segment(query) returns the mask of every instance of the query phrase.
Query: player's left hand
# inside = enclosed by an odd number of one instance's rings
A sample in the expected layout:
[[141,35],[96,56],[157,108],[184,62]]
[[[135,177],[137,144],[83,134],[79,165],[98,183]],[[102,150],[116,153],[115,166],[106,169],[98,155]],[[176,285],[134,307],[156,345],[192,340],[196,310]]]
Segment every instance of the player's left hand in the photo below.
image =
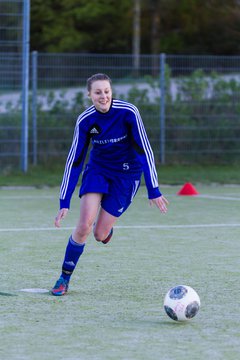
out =
[[150,205],[152,206],[154,203],[157,207],[162,213],[166,213],[168,209],[167,210],[167,205],[169,204],[168,200],[162,195],[159,197],[154,199],[150,199]]

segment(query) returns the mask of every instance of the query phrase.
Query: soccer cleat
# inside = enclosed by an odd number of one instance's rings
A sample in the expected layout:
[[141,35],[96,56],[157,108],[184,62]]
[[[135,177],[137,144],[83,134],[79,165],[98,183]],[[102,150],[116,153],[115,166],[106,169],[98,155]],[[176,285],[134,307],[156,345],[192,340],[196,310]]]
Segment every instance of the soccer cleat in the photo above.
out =
[[103,244],[107,244],[110,240],[113,234],[113,227],[110,231],[110,232],[106,239],[102,241]]
[[61,296],[66,294],[68,290],[69,281],[61,277],[60,277],[57,281],[55,285],[52,289],[51,291],[52,295],[57,296]]

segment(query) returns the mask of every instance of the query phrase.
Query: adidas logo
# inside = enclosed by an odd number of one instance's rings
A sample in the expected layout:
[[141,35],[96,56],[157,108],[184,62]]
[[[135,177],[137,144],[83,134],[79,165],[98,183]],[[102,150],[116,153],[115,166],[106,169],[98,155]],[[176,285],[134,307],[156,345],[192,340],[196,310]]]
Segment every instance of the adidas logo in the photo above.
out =
[[71,266],[75,266],[75,263],[72,261],[68,261],[66,262],[65,263],[65,264]]
[[124,207],[123,207],[119,209],[118,212],[122,213],[124,209]]
[[99,132],[95,127],[91,129],[90,134],[99,134]]

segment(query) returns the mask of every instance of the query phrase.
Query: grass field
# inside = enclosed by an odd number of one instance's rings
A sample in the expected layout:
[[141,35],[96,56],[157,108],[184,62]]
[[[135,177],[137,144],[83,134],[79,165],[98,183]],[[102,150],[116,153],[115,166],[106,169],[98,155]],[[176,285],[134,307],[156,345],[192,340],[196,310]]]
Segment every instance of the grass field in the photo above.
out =
[[[203,360],[235,360],[240,358],[239,288],[240,270],[239,262],[240,244],[240,185],[197,185],[200,196],[176,196],[180,186],[163,186],[162,190],[170,202],[168,214],[162,215],[154,208],[149,208],[144,186],[139,192],[128,212],[119,219],[111,243],[103,247],[90,237],[80,262],[72,278],[68,296],[56,298],[46,293],[28,293],[19,290],[29,288],[50,289],[58,277],[68,237],[78,215],[79,201],[75,192],[70,212],[59,230],[52,225],[58,208],[58,188],[0,188],[1,211],[0,241],[1,287],[0,291],[1,309],[1,336],[0,359],[13,360],[45,360],[54,359],[79,360],[178,360],[186,359]],[[176,284],[187,284],[196,289],[201,299],[200,313],[188,323],[173,322],[163,311],[163,298],[168,289]]]
[[[223,184],[240,184],[240,163],[220,165],[216,164],[200,164],[196,163],[189,165],[178,164],[170,165],[158,165],[157,170],[159,175],[159,179],[162,184],[178,185],[188,181],[195,183],[208,184],[216,183]],[[60,164],[58,160],[56,163],[50,162],[44,166],[29,166],[28,172],[24,173],[18,169],[6,168],[0,166],[0,186],[34,186],[38,187],[49,186],[59,186],[60,182],[61,182],[64,168],[64,160]]]

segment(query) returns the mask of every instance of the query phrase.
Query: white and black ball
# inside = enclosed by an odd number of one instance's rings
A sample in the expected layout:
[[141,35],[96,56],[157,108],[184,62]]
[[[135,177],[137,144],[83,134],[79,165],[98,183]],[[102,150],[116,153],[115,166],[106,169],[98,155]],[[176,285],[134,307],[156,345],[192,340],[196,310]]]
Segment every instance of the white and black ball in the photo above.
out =
[[196,316],[199,311],[201,305],[199,296],[195,290],[191,287],[186,285],[178,285],[171,288],[167,293],[164,299],[164,309],[166,313],[172,320],[179,321],[186,321],[191,319]]

